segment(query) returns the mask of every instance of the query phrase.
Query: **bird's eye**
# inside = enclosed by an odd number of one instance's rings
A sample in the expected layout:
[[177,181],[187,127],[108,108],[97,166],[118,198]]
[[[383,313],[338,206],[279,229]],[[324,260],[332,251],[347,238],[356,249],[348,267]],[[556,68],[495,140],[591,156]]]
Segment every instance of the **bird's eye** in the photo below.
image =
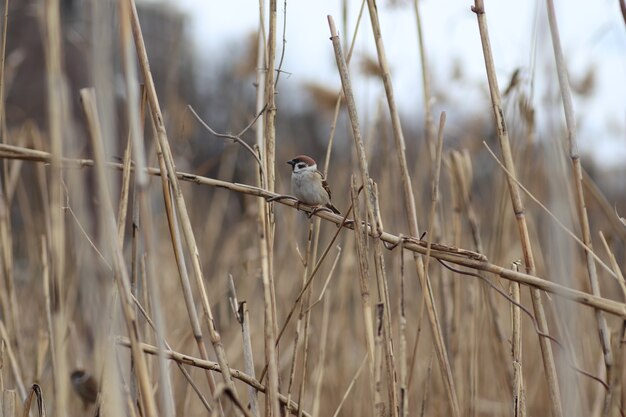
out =
[[298,169],[302,169],[306,167],[306,164],[301,162],[302,163],[298,163],[297,166]]

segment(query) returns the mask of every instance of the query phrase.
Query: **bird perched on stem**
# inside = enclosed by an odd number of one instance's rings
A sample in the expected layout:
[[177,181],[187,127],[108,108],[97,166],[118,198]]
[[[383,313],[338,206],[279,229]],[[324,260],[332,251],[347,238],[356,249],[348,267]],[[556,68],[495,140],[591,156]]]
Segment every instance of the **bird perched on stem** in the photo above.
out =
[[331,204],[331,191],[322,173],[317,170],[317,164],[311,157],[304,155],[300,155],[287,162],[292,168],[291,184],[293,193],[298,200],[308,205],[324,207],[336,214],[341,214],[337,208]]

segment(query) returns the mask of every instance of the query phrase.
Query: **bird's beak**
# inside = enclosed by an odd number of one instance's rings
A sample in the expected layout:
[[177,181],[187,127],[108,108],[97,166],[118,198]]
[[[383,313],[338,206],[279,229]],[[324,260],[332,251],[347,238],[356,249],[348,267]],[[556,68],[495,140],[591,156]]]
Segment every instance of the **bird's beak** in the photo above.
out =
[[290,160],[286,162],[288,164],[292,166],[292,168],[295,164],[295,161],[294,160]]

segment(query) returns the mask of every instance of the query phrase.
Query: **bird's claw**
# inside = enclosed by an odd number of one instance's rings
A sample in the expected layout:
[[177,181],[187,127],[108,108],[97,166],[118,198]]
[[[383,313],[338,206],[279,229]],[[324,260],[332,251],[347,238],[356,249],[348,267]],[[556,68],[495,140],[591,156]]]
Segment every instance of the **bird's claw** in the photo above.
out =
[[316,206],[318,207],[313,207],[312,211],[309,214],[308,212],[308,217],[310,218],[317,213],[321,211],[325,211],[334,214],[334,212],[328,208],[323,206]]
[[297,202],[298,205],[299,201],[295,197],[287,195],[276,195],[276,196],[268,198],[265,200],[268,202],[280,201],[285,200],[292,200]]

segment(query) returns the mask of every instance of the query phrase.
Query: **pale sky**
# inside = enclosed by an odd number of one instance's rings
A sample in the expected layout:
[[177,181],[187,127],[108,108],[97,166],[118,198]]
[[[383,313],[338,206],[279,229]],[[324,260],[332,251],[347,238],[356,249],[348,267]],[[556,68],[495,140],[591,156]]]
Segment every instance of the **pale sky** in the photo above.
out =
[[[589,97],[574,96],[581,148],[595,147],[594,157],[603,164],[626,165],[626,25],[621,16],[617,0],[599,0],[591,3],[583,0],[555,0],[563,47],[572,84],[579,83],[590,70],[595,71],[595,88]],[[470,10],[473,1],[443,0],[421,0],[420,5],[427,52],[433,77],[449,99],[446,104],[449,121],[456,114],[465,117],[473,112],[489,109],[485,70],[476,17]],[[514,69],[521,68],[526,80],[531,80],[534,33],[537,37],[536,51],[534,103],[537,110],[540,135],[543,129],[554,129],[563,119],[560,102],[556,101],[559,93],[544,1],[487,0],[485,5],[495,62],[501,90],[505,88]],[[327,16],[332,14],[341,32],[341,0],[287,1],[287,42],[284,69],[292,75],[282,80],[291,90],[300,88],[305,82],[318,82],[340,87],[330,41]],[[161,2],[180,7],[190,18],[190,30],[200,59],[219,59],[220,53],[227,54],[223,47],[244,38],[258,27],[258,2],[250,0],[166,0]],[[395,7],[387,1],[378,1],[383,36],[401,112],[406,115],[422,107],[422,92],[415,17],[412,1],[399,1]],[[366,7],[357,41],[355,58],[365,55],[376,56]],[[354,82],[361,100],[376,101],[383,90],[379,81],[363,80]],[[361,1],[349,0],[349,32],[351,36]],[[462,68],[465,77],[460,81],[449,82],[455,64]],[[283,1],[278,1],[279,34],[282,35]],[[549,112],[541,112],[546,99],[553,103]]]

